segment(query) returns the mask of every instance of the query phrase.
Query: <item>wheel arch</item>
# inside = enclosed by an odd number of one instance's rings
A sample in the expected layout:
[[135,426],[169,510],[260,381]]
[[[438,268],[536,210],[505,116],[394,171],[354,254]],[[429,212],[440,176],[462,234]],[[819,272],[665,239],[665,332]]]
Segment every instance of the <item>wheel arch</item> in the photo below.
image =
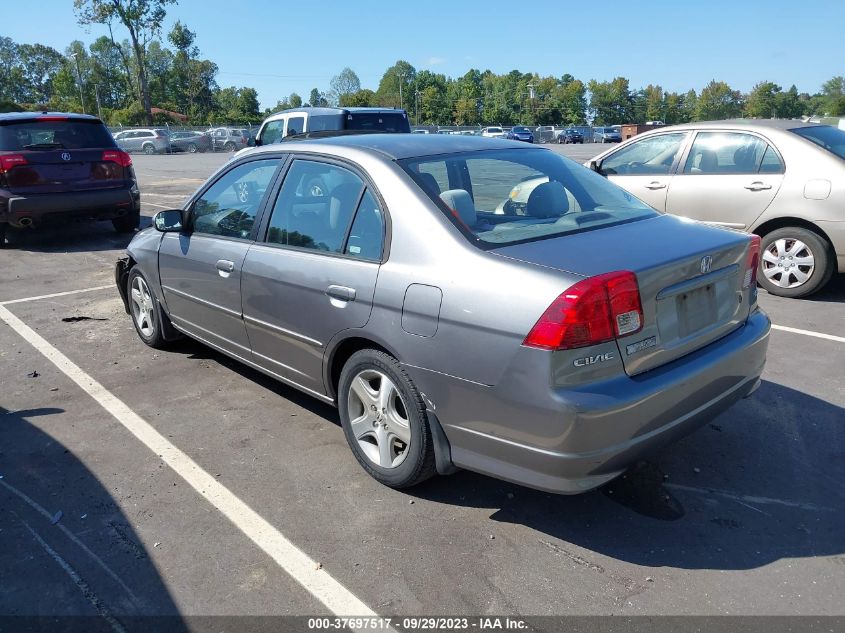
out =
[[327,395],[336,400],[340,376],[344,365],[353,354],[363,349],[376,349],[384,352],[399,360],[397,354],[385,345],[358,332],[336,342],[328,354],[324,372],[324,378],[326,385]]

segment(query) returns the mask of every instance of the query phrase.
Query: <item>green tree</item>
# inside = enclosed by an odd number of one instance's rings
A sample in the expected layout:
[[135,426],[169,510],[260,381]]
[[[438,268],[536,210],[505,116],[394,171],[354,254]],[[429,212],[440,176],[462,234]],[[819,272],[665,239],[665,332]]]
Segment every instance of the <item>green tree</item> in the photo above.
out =
[[702,121],[709,120],[721,120],[741,117],[743,104],[741,93],[731,89],[727,83],[713,80],[702,90],[698,98],[696,108],[696,120]]
[[53,48],[39,44],[21,44],[17,48],[24,90],[23,100],[30,103],[39,104],[47,103],[52,95],[52,79],[63,67],[67,61],[64,56]]
[[332,103],[338,104],[344,97],[359,92],[361,88],[360,80],[355,72],[350,67],[345,67],[339,74],[334,76],[330,82],[329,101]]
[[324,107],[329,105],[327,98],[316,88],[313,88],[310,93],[308,105],[312,107]]
[[841,76],[835,76],[823,84],[821,92],[823,99],[822,101],[823,113],[829,116],[838,116],[845,113],[845,77]]
[[339,105],[342,107],[364,107],[373,106],[375,102],[375,92],[369,89],[360,89],[355,92],[343,95],[339,100]]
[[631,122],[633,115],[633,99],[629,87],[629,81],[623,77],[617,77],[609,82],[598,82],[591,79],[588,85],[590,93],[590,107],[595,123],[602,125],[622,124]]
[[744,104],[745,112],[745,116],[751,118],[770,118],[779,116],[777,109],[777,100],[778,96],[781,92],[782,88],[773,82],[763,81],[756,84],[748,94]]
[[398,60],[395,64],[387,69],[381,79],[376,94],[377,105],[389,107],[404,107],[415,88],[416,70],[411,64],[403,60]]
[[166,5],[175,3],[176,0],[74,0],[74,6],[79,23],[83,25],[96,24],[108,25],[111,32],[113,22],[118,22],[124,26],[129,34],[138,74],[139,97],[148,122],[152,124],[151,101],[148,83],[147,46],[158,34],[166,14]]

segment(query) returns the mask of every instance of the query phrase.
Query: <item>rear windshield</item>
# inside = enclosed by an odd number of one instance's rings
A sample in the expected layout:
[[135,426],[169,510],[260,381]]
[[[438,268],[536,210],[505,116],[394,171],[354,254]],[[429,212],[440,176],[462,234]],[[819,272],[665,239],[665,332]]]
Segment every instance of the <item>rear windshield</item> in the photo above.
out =
[[479,246],[487,248],[559,236],[655,216],[656,212],[633,196],[601,176],[553,152],[540,149],[512,149],[453,154],[404,160],[399,163],[421,188],[462,231]]
[[845,159],[845,131],[826,125],[819,126],[796,128],[790,131],[809,140],[842,159]]
[[405,114],[400,112],[373,113],[367,112],[350,112],[346,117],[345,129],[356,130],[374,130],[386,132],[410,132],[410,126]]
[[73,149],[115,147],[114,139],[100,121],[94,121],[33,119],[0,123],[0,150],[8,151],[50,149]]
[[502,128],[492,127],[490,128],[488,128],[488,132],[491,133],[500,133],[502,132]]

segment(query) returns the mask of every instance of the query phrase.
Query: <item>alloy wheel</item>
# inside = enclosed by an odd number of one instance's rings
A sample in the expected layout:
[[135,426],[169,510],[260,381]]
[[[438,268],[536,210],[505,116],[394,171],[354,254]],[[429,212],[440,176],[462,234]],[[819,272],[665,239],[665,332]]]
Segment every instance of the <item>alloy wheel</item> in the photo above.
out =
[[372,369],[366,369],[355,375],[351,382],[347,398],[347,403],[351,430],[361,450],[370,462],[384,469],[397,468],[406,458],[411,439],[411,430],[406,406],[395,384],[385,373]]
[[133,278],[130,291],[132,314],[138,329],[144,337],[149,338],[155,334],[155,320],[153,312],[154,309],[153,298],[145,281],[139,274]]

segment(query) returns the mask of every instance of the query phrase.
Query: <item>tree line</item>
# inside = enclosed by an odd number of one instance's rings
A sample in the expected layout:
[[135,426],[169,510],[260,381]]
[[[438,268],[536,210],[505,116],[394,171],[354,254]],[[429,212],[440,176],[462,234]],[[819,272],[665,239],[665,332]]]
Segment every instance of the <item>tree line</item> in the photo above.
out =
[[760,81],[747,94],[715,79],[698,91],[674,92],[655,84],[633,89],[627,79],[619,76],[609,81],[581,80],[570,74],[547,76],[513,70],[505,74],[471,69],[457,79],[427,70],[418,70],[402,59],[386,69],[376,89],[363,88],[357,74],[347,66],[322,90],[313,87],[306,101],[295,92],[261,113],[257,92],[253,87],[218,86],[218,65],[202,56],[196,44],[196,33],[179,20],[166,35],[161,32],[167,6],[177,0],[73,0],[78,23],[106,25],[108,33],[88,45],[74,39],[63,52],[42,44],[17,43],[0,35],[0,111],[45,109],[97,113],[110,125],[130,125],[174,122],[171,113],[180,113],[187,124],[256,123],[272,111],[309,105],[405,107],[414,123],[432,125],[503,125],[584,124],[609,125],[659,120],[668,124],[728,118],[793,118],[805,115],[845,116],[845,77],[832,77],[814,94],[799,92],[795,84],[786,89],[770,81]]

